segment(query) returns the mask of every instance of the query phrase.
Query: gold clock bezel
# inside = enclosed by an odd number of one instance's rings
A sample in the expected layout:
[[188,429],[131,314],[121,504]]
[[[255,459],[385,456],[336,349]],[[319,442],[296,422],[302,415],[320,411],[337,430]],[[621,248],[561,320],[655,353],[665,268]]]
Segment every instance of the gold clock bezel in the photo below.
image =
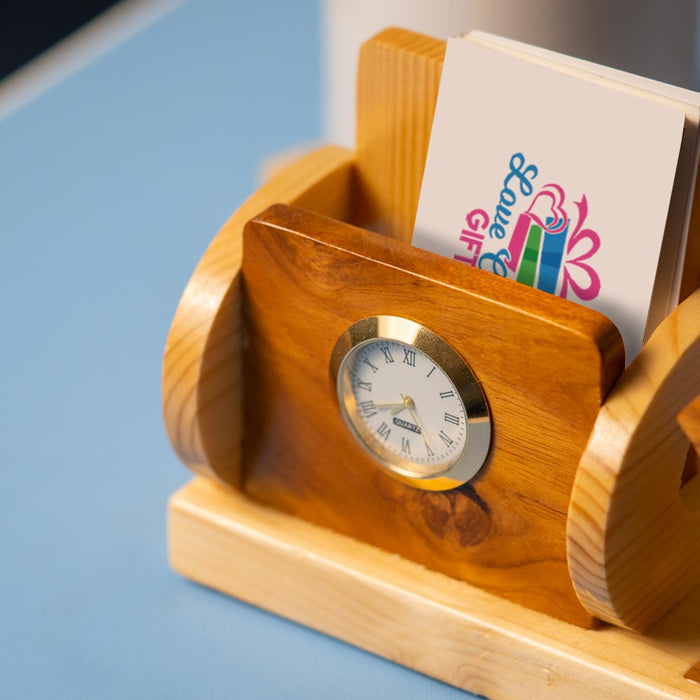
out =
[[[489,453],[491,438],[491,420],[488,405],[480,383],[467,363],[452,346],[427,327],[403,317],[380,315],[365,318],[352,324],[338,339],[331,354],[330,371],[341,413],[351,432],[366,451],[396,478],[415,487],[428,490],[445,490],[457,487],[473,479],[483,467]],[[381,340],[396,341],[415,348],[430,358],[450,380],[456,389],[464,407],[467,434],[463,448],[439,470],[426,473],[426,466],[405,459],[388,451],[381,454],[369,445],[353,418],[359,413],[348,375],[344,370],[349,360],[361,346]]]

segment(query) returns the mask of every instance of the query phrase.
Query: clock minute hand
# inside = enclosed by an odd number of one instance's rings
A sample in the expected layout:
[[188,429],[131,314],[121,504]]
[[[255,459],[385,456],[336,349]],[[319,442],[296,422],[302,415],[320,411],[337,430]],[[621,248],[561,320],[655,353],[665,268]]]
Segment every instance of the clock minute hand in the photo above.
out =
[[411,397],[407,397],[401,394],[405,405],[408,409],[415,423],[420,430],[425,443],[428,450],[433,451],[428,440],[427,434],[425,429],[418,417],[417,413],[415,410],[415,403]]

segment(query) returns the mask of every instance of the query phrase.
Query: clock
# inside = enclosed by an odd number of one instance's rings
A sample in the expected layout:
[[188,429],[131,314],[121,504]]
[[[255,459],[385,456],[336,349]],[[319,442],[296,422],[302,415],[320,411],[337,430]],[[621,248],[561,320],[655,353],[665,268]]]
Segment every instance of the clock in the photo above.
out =
[[459,486],[474,478],[484,466],[490,447],[491,423],[487,402],[480,384],[466,362],[452,346],[428,328],[412,320],[395,316],[372,316],[352,324],[336,342],[331,359],[331,371],[341,413],[353,436],[381,467],[397,478],[416,487],[431,490],[443,490]]

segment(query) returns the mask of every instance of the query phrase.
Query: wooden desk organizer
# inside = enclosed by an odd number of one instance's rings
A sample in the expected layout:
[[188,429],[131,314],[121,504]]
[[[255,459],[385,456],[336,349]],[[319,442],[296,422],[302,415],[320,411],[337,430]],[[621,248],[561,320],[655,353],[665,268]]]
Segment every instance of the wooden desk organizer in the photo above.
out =
[[[177,309],[166,347],[163,376],[164,414],[171,442],[185,463],[201,475],[170,499],[169,541],[172,565],[185,576],[329,633],[458,686],[494,697],[577,696],[594,692],[617,697],[700,695],[700,588],[700,485],[690,444],[700,445],[700,296],[693,265],[684,278],[685,301],[654,333],[636,360],[625,370],[619,333],[607,318],[583,307],[409,246],[445,43],[400,30],[387,30],[363,46],[359,71],[357,151],[323,147],[277,174],[232,216],[201,259]],[[432,328],[462,352],[482,383],[493,413],[493,440],[487,468],[473,482],[448,492],[419,491],[386,476],[350,438],[335,401],[327,368],[333,343],[351,322],[376,313],[407,316]]]

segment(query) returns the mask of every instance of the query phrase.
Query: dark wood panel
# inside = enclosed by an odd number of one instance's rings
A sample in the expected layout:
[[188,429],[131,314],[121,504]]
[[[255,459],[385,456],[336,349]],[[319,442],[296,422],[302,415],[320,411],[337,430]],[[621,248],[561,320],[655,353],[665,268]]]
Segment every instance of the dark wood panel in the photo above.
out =
[[[404,244],[315,214],[276,205],[248,224],[244,233],[243,300],[246,339],[244,357],[244,491],[257,499],[319,524],[375,545],[538,610],[583,626],[593,622],[575,596],[566,565],[566,517],[574,474],[604,396],[624,364],[621,337],[610,321],[596,312]],[[351,323],[376,313],[403,316],[430,327],[462,353],[482,383],[493,417],[493,443],[486,467],[472,483],[449,492],[423,492],[387,476],[357,444],[341,418],[328,368],[335,341]]]

